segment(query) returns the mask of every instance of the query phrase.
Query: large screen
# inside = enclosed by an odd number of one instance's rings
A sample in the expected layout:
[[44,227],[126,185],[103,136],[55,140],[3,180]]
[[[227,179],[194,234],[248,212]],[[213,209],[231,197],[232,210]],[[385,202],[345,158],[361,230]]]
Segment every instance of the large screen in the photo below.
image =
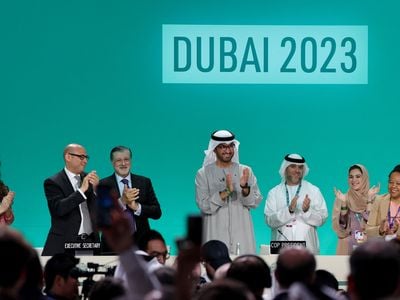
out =
[[301,153],[306,159],[311,170],[307,179],[321,189],[329,209],[329,219],[318,230],[322,254],[335,254],[337,240],[330,221],[335,187],[347,192],[347,170],[351,164],[363,163],[370,173],[371,185],[381,183],[381,193],[387,193],[387,174],[400,161],[397,136],[399,109],[399,40],[395,32],[400,28],[399,5],[395,0],[313,1],[288,0],[284,1],[257,0],[253,1],[160,1],[59,1],[49,0],[35,1],[20,0],[0,2],[0,22],[1,42],[0,51],[1,145],[0,149],[1,177],[16,193],[14,227],[21,231],[36,248],[43,246],[50,224],[50,219],[42,181],[63,168],[62,152],[65,145],[74,142],[85,146],[91,158],[86,171],[96,170],[101,178],[113,173],[109,157],[111,147],[125,145],[133,149],[133,172],[151,178],[163,212],[161,219],[151,222],[152,227],[162,233],[175,253],[175,238],[185,235],[185,221],[188,214],[199,212],[195,202],[194,180],[196,172],[201,166],[211,133],[217,129],[230,129],[240,142],[240,161],[252,167],[264,198],[259,207],[252,211],[257,247],[270,242],[270,230],[264,220],[265,199],[269,190],[281,181],[278,172],[283,157],[288,153]]

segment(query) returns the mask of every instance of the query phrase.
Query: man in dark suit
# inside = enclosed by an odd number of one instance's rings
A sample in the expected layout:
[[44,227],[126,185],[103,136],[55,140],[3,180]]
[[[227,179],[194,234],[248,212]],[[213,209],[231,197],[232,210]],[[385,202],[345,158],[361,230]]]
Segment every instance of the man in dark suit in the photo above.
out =
[[51,218],[51,225],[43,251],[42,255],[47,256],[51,256],[57,253],[64,253],[64,244],[74,242],[84,242],[86,243],[99,242],[99,237],[95,230],[92,220],[92,216],[94,213],[96,202],[94,190],[99,183],[99,179],[95,170],[87,174],[83,172],[89,158],[84,147],[77,144],[69,144],[64,148],[64,153],[65,168],[58,173],[44,181],[44,189]]
[[[122,146],[118,146],[111,149],[110,157],[115,173],[108,177],[100,180],[99,188],[108,189],[111,193],[119,195],[118,201],[120,206],[131,219],[131,224],[135,239],[138,239],[150,229],[148,218],[157,219],[161,218],[161,209],[155,193],[150,179],[146,177],[137,175],[131,173],[132,152],[129,148]],[[109,248],[104,239],[102,241],[103,253],[109,252]]]

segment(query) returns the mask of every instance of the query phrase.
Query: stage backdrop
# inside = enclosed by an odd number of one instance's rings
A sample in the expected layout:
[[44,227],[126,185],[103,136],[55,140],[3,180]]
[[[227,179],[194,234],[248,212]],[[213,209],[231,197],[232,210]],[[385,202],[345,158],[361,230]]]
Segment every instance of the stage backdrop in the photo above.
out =
[[331,228],[331,214],[334,197],[333,187],[347,191],[347,169],[351,164],[361,163],[367,166],[373,184],[382,183],[381,193],[387,192],[387,176],[392,167],[399,162],[398,140],[400,45],[397,32],[400,27],[399,4],[395,0],[315,1],[210,1],[107,1],[18,0],[0,2],[0,56],[1,142],[0,155],[2,179],[16,192],[14,208],[16,218],[13,227],[21,231],[36,248],[43,246],[50,224],[48,209],[43,190],[43,180],[63,168],[62,152],[65,145],[74,142],[86,146],[90,159],[86,171],[96,170],[101,178],[113,173],[108,154],[113,146],[122,144],[133,148],[133,171],[151,178],[163,211],[162,219],[152,222],[152,226],[163,234],[175,253],[174,239],[185,234],[185,216],[196,212],[194,180],[196,172],[201,166],[211,131],[224,128],[232,130],[240,142],[240,160],[253,168],[265,200],[252,212],[257,245],[270,243],[270,230],[265,223],[263,211],[268,190],[280,182],[278,170],[284,154],[296,152],[304,155],[310,167],[308,180],[320,187],[329,208],[330,216],[325,225],[318,229],[322,254],[335,254],[336,238]]

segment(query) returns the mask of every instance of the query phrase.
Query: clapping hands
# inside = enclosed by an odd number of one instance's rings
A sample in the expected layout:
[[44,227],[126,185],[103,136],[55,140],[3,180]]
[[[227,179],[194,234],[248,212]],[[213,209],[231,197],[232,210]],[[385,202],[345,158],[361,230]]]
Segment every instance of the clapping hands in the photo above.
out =
[[335,186],[334,191],[335,195],[337,199],[339,199],[342,203],[346,204],[346,195],[342,193],[338,188],[337,190]]
[[83,179],[82,184],[80,188],[82,192],[86,192],[89,188],[90,185],[92,185],[94,189],[98,186],[99,180],[99,178],[96,172],[97,171],[92,171],[86,175]]
[[122,202],[132,209],[137,211],[138,205],[136,201],[139,197],[140,190],[136,188],[130,188],[126,185],[125,184],[122,196]]
[[3,198],[0,205],[0,213],[3,213],[10,209],[13,203],[15,195],[15,192],[11,191],[9,191],[7,195],[3,197]]
[[376,187],[375,185],[371,187],[368,191],[368,197],[369,199],[373,199],[380,190],[380,183],[378,183]]
[[302,207],[303,212],[307,212],[309,210],[310,206],[311,200],[308,195],[309,194],[307,194],[303,202]]

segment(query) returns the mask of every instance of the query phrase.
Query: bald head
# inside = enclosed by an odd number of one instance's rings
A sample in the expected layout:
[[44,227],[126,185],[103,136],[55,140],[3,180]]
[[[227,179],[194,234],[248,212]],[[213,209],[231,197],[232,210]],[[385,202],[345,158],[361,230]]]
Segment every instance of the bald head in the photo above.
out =
[[299,282],[309,284],[314,280],[314,276],[316,267],[316,261],[314,256],[308,249],[301,247],[295,247],[291,248],[286,248],[282,249],[278,257],[276,269],[275,274],[277,280],[282,288],[289,288],[290,285],[295,282]]
[[75,174],[81,174],[84,170],[89,158],[86,152],[86,150],[82,145],[76,144],[68,144],[64,149],[63,155],[65,163],[66,168],[70,171]]
[[64,158],[65,160],[65,156],[70,152],[74,152],[77,149],[83,149],[85,150],[83,146],[79,144],[72,143],[65,146],[63,153]]

